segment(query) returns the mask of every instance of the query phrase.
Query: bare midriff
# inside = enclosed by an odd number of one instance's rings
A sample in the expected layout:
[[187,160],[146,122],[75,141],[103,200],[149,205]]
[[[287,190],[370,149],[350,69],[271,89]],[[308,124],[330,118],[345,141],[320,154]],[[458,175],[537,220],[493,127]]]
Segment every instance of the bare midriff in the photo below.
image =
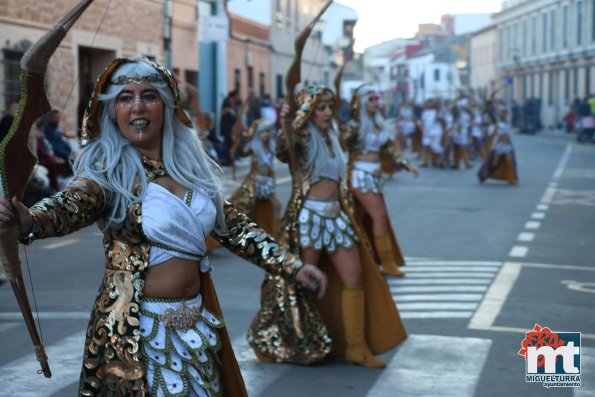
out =
[[311,186],[307,197],[308,199],[329,200],[338,200],[340,196],[339,185],[336,181],[333,181],[329,179],[323,179]]
[[360,161],[376,162],[380,162],[381,160],[380,154],[376,152],[367,152],[369,153],[362,154],[357,157],[357,160]]
[[200,279],[197,261],[179,258],[173,258],[159,264],[149,267],[146,276],[145,282],[144,295],[148,297],[159,298],[174,298],[195,297],[200,291]]

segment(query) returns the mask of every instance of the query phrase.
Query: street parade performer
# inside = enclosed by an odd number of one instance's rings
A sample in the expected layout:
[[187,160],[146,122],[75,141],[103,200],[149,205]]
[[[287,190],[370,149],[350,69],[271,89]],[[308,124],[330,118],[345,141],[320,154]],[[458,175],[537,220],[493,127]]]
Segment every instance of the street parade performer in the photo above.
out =
[[496,125],[495,133],[492,138],[492,145],[478,173],[478,178],[481,184],[488,178],[506,181],[512,185],[518,184],[517,164],[514,149],[510,135],[511,126],[506,122],[506,110],[500,110],[498,114],[498,121]]
[[297,280],[322,295],[326,287],[326,276],[314,266],[304,263],[231,205],[223,200],[220,168],[207,156],[193,131],[193,126],[181,106],[177,84],[170,72],[145,58],[118,58],[113,61],[100,76],[85,113],[82,129],[82,149],[74,164],[75,177],[65,189],[27,209],[14,197],[11,202],[0,196],[0,216],[5,222],[18,217],[20,224],[20,241],[26,245],[37,239],[66,235],[96,222],[103,233],[106,271],[87,328],[79,392],[83,396],[246,396],[245,388],[233,353],[209,272],[211,267],[205,253],[205,239],[209,234],[235,254],[265,269],[268,274],[284,278],[290,286]]
[[[346,164],[333,119],[336,96],[330,89],[319,85],[310,85],[297,93],[296,114],[288,103],[282,108],[283,128],[277,147],[277,157],[284,162],[289,162],[292,176],[292,192],[283,220],[281,241],[286,242],[294,253],[299,253],[304,261],[315,264],[327,274],[329,281],[327,296],[318,302],[313,301],[311,293],[298,286],[292,285],[274,274],[267,273],[261,289],[261,308],[253,320],[248,333],[248,341],[260,360],[309,364],[323,360],[329,353],[329,335],[332,340],[332,354],[352,363],[380,369],[386,364],[374,356],[387,351],[406,339],[406,332],[388,287],[375,262],[367,237],[356,222],[352,211],[353,203],[349,202],[345,183]],[[290,86],[287,91],[296,92]]]
[[353,118],[342,133],[342,139],[350,154],[349,158],[348,175],[351,180],[350,186],[356,199],[358,216],[362,221],[369,240],[373,241],[377,257],[382,266],[383,274],[402,277],[406,274],[398,267],[406,264],[390,221],[383,193],[382,193],[384,182],[383,172],[392,174],[398,166],[418,176],[419,172],[417,168],[407,160],[396,150],[393,142],[384,128],[384,120],[378,108],[379,97],[376,91],[368,85],[364,85],[355,92],[351,102],[351,110]]
[[239,153],[243,157],[251,156],[251,169],[240,186],[231,197],[229,201],[239,210],[251,218],[268,233],[274,236],[277,234],[280,223],[281,204],[276,192],[275,185],[274,160],[275,156],[274,125],[271,121],[262,118],[254,121],[249,129],[243,135],[246,141],[246,146]]

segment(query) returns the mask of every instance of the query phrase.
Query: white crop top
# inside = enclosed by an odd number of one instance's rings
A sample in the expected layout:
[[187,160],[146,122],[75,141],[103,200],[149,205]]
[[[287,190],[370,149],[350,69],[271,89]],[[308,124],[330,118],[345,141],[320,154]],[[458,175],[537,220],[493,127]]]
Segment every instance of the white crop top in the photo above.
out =
[[149,266],[157,265],[175,257],[193,260],[198,260],[201,272],[208,272],[210,267],[206,253],[206,239],[214,226],[216,217],[216,209],[214,204],[206,195],[199,191],[188,190],[183,200],[165,188],[156,183],[151,182],[147,186],[147,190],[142,202],[142,226],[143,232],[151,244],[149,262]]
[[316,175],[312,175],[311,179],[313,184],[317,183],[323,179],[328,179],[336,182],[340,182],[340,177],[341,167],[339,163],[339,159],[336,155],[333,157],[327,156],[328,160],[323,163],[319,173]]
[[368,133],[365,137],[364,148],[363,152],[366,153],[374,152],[375,153],[379,153],[381,147],[389,140],[388,134],[384,131],[377,133]]

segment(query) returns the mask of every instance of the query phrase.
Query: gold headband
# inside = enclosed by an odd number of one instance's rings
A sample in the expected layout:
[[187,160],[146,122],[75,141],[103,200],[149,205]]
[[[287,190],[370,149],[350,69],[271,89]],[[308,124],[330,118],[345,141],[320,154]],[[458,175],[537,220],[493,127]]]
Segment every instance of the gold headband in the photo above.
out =
[[114,85],[124,85],[132,83],[139,85],[146,81],[146,82],[155,83],[161,82],[162,80],[157,72],[146,76],[137,76],[131,77],[122,75],[115,79],[110,82]]

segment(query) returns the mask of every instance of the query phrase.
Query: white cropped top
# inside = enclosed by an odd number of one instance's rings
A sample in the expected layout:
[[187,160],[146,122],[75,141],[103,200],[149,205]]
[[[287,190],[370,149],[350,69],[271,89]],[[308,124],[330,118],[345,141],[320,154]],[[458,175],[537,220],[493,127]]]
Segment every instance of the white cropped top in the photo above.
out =
[[339,158],[335,155],[334,157],[328,156],[327,159],[328,159],[322,166],[318,175],[312,175],[311,179],[313,184],[317,183],[323,179],[328,179],[339,183],[340,179],[341,166],[339,163]]
[[363,153],[368,153],[372,152],[375,153],[379,153],[381,147],[389,140],[388,134],[384,131],[377,133],[368,133],[365,137],[364,148]]
[[214,226],[216,217],[216,208],[212,201],[204,194],[199,191],[188,190],[183,200],[165,188],[156,183],[151,182],[147,185],[147,189],[142,204],[142,226],[143,232],[151,244],[149,259],[149,266],[157,265],[175,257],[199,261],[201,272],[208,272],[210,267],[206,253],[206,239]]

